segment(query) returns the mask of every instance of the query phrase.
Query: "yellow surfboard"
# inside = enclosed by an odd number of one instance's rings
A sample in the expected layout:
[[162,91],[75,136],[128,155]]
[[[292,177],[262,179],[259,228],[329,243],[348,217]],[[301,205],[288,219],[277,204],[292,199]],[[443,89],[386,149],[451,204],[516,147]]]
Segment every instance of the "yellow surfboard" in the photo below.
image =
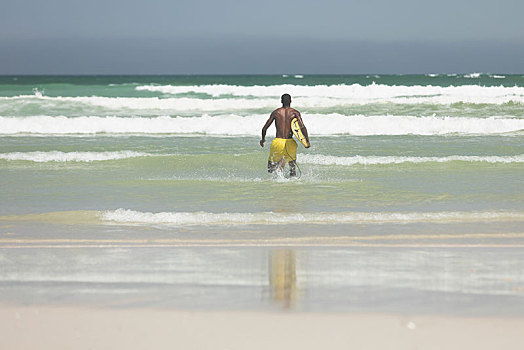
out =
[[301,130],[300,125],[297,118],[293,118],[291,122],[291,128],[293,133],[297,140],[298,140],[302,143],[304,147],[307,147],[307,141]]

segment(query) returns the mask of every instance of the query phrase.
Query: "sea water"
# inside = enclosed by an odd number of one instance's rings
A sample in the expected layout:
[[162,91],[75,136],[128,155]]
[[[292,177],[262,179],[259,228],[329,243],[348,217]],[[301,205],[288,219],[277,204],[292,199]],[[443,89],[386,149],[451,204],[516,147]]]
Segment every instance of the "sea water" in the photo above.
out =
[[[426,75],[292,76],[0,76],[0,225],[4,262],[18,263],[2,276],[4,283],[23,280],[35,266],[34,253],[12,255],[11,248],[30,249],[27,244],[49,250],[56,246],[104,245],[105,249],[125,249],[152,241],[156,247],[208,243],[274,246],[335,245],[340,244],[393,246],[397,245],[502,246],[509,250],[507,265],[517,266],[523,255],[518,253],[524,241],[524,76],[483,74],[432,74]],[[259,146],[261,129],[285,92],[292,95],[292,106],[300,111],[310,136],[311,148],[298,148],[299,179],[267,172],[267,161],[274,125],[269,129],[265,148]],[[347,250],[339,255],[354,259],[355,255]],[[111,278],[91,275],[93,281]],[[511,295],[522,295],[513,285]],[[385,260],[401,258],[380,254]],[[521,282],[524,278],[519,274],[511,277]],[[468,252],[466,261],[476,254]]]

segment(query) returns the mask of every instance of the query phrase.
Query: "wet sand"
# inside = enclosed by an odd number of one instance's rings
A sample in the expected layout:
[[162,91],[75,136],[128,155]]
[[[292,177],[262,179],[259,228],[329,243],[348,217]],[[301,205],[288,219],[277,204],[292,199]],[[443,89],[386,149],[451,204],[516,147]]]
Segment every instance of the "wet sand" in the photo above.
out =
[[69,237],[56,235],[52,238],[5,237],[0,240],[0,349],[324,349],[521,349],[524,342],[524,259],[521,233],[497,235],[488,232],[457,237],[446,235],[354,237],[304,240],[288,237],[271,240],[243,240],[195,239],[189,242],[167,237],[154,238],[130,237],[127,230],[104,239],[93,235]]
[[0,306],[0,348],[5,349],[185,349],[350,349],[521,349],[524,339],[524,318],[476,318],[433,316],[417,316],[382,314],[268,312],[169,311],[154,309],[106,309],[71,306],[65,307],[35,306]]

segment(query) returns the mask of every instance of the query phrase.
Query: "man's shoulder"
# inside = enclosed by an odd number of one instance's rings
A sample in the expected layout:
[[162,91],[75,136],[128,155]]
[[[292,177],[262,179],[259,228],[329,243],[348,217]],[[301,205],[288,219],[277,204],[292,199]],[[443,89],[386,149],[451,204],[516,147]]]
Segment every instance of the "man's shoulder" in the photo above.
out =
[[290,108],[292,112],[297,114],[300,115],[300,112],[297,110],[293,108]]
[[281,113],[282,107],[275,109],[271,114],[271,115],[276,117],[278,115]]

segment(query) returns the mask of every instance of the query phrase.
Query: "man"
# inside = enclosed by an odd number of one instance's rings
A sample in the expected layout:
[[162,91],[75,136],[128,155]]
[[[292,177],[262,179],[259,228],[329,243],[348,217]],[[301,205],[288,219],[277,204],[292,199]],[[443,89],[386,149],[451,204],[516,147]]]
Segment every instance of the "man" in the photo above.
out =
[[297,144],[293,139],[293,134],[291,128],[291,121],[295,118],[297,118],[303,134],[307,141],[307,149],[310,145],[307,130],[303,123],[300,112],[290,107],[291,101],[291,97],[288,93],[281,96],[282,107],[273,111],[262,129],[262,138],[260,142],[261,147],[264,147],[266,131],[275,120],[276,132],[276,137],[272,142],[270,148],[270,153],[268,163],[268,172],[273,173],[277,168],[281,171],[285,164],[289,162],[290,168],[290,177],[296,176],[296,156]]

